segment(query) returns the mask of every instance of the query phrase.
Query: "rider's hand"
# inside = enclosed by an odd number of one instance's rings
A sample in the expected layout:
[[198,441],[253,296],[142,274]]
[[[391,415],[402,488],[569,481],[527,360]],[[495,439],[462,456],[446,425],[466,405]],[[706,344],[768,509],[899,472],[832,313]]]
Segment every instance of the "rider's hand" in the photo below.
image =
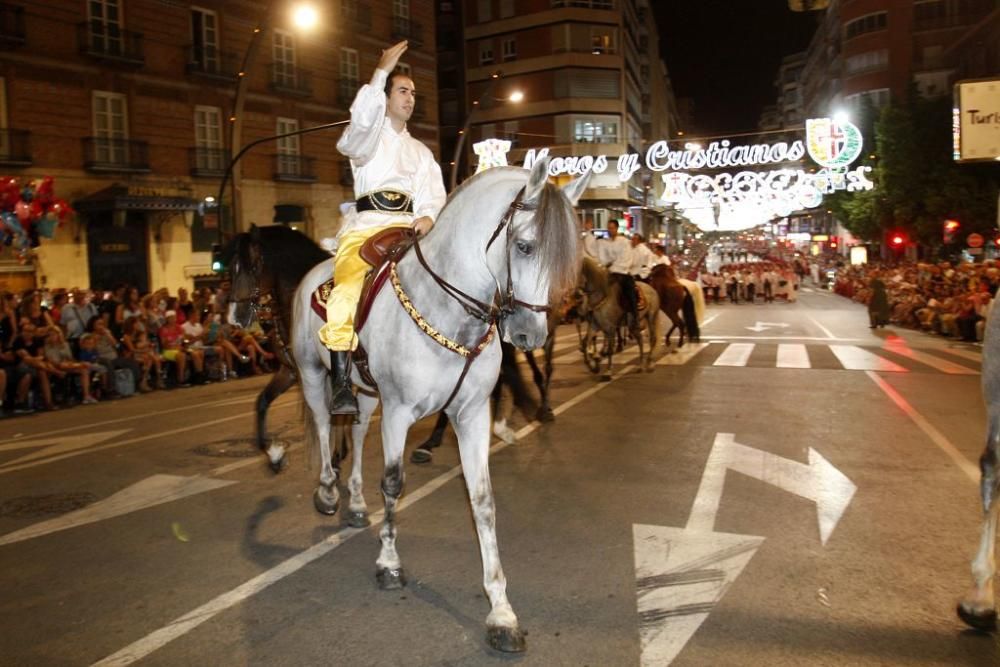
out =
[[424,216],[417,218],[413,221],[412,226],[419,236],[424,236],[429,232],[433,225],[433,220],[427,216]]
[[382,55],[378,64],[377,68],[390,73],[394,70],[400,58],[406,51],[408,47],[408,41],[404,40],[387,49],[383,50]]

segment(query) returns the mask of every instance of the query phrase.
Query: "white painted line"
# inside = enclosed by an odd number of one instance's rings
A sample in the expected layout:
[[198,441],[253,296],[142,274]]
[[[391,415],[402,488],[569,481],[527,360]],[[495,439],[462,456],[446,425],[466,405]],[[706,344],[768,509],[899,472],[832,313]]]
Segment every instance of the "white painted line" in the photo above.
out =
[[966,458],[949,440],[908,403],[909,402],[883,379],[873,372],[868,370],[867,374],[878,387],[919,427],[939,449],[943,451],[972,482],[978,484],[980,480],[980,472],[977,466]]
[[706,319],[702,322],[701,322],[699,326],[703,328],[707,326],[712,322],[719,317],[719,313],[714,315]]
[[95,433],[82,433],[71,438],[63,436],[36,438],[26,438],[0,445],[0,451],[11,451],[32,448],[32,452],[15,459],[4,462],[4,466],[47,458],[59,453],[75,451],[85,449],[95,444],[116,438],[133,430],[129,428]]
[[690,343],[682,347],[675,353],[668,353],[663,355],[656,363],[656,365],[684,365],[705,348],[708,347],[709,343]]
[[235,484],[235,481],[210,479],[198,476],[192,477],[158,474],[130,486],[104,499],[79,510],[3,535],[0,539],[0,545],[6,545],[38,537],[52,533],[112,518],[183,498]]
[[755,344],[735,343],[731,343],[723,352],[714,363],[715,366],[720,366],[741,367],[746,366],[749,359],[755,347]]
[[948,374],[963,375],[978,375],[979,373],[974,370],[956,363],[951,362],[936,356],[910,348],[905,342],[900,339],[899,342],[887,342],[884,348],[889,351],[909,358]]
[[805,344],[778,344],[776,367],[781,368],[810,369],[811,365],[809,357],[806,348]]
[[831,350],[846,370],[857,370],[907,373],[907,369],[877,355],[871,353],[857,346],[845,345],[828,345]]
[[752,340],[765,341],[770,340],[793,341],[817,341],[828,342],[834,341],[841,342],[860,342],[868,339],[854,338],[835,338],[800,336],[792,334],[788,334],[781,336],[754,336],[732,335],[719,335],[714,333],[710,335],[712,339],[735,340]]
[[967,349],[953,348],[937,348],[946,353],[979,363],[982,363],[982,353]]
[[807,318],[816,325],[820,329],[826,334],[828,339],[838,339],[830,330],[825,327],[814,318],[810,316]]
[[[239,586],[220,595],[194,610],[175,619],[166,625],[94,664],[92,667],[122,667],[137,662],[170,642],[184,635],[220,613],[242,602],[332,551],[360,533],[367,532],[370,528],[348,528],[341,530],[322,541]],[[440,488],[461,474],[461,465],[457,465],[416,490],[403,496],[397,506],[397,512],[401,511]],[[634,369],[627,367],[613,374],[611,382],[598,383],[556,407],[553,412],[558,415],[607,387],[627,374],[634,373]],[[521,439],[541,426],[536,420],[517,431],[516,436]],[[384,514],[384,509],[373,513],[369,516],[373,526],[381,522]],[[498,440],[491,448],[491,454],[507,448],[508,443]]]

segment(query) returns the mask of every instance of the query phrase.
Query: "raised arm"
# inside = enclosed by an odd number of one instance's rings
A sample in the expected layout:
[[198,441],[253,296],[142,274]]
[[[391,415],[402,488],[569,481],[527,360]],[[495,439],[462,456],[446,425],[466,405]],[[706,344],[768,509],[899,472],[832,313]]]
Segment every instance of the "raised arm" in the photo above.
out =
[[378,139],[386,113],[386,96],[384,91],[386,80],[407,48],[407,42],[403,41],[383,51],[381,58],[369,83],[360,88],[350,108],[351,122],[338,141],[337,147],[340,152],[359,165],[365,164],[373,157],[378,145]]

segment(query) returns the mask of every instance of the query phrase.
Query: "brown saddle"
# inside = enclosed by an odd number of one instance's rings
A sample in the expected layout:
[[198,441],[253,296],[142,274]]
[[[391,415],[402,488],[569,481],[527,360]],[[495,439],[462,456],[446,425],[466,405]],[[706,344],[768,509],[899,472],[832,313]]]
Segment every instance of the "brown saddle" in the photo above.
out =
[[[635,289],[637,297],[637,311],[640,313],[648,308],[648,302],[643,291],[639,288],[637,280]],[[619,305],[623,311],[628,311],[629,305],[624,294],[624,290],[619,289],[618,300]]]
[[[414,243],[417,234],[412,228],[399,226],[387,229],[375,234],[364,243],[359,253],[360,257],[375,269],[368,272],[366,276],[354,321],[356,331],[360,331],[367,317],[375,297],[379,293],[387,278],[389,264],[398,261]],[[314,311],[325,320],[326,316],[326,304],[335,284],[332,278],[315,289],[312,295],[311,304]]]

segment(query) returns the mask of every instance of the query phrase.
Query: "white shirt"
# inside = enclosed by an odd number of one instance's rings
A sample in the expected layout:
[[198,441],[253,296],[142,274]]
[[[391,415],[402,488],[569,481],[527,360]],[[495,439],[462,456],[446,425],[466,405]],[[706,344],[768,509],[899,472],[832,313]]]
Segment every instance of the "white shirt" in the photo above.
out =
[[582,242],[584,254],[595,259],[599,259],[598,240],[591,231],[584,231],[582,235]]
[[186,321],[180,326],[185,336],[192,339],[200,338],[204,332],[203,326],[199,323],[195,324],[190,321]]
[[598,245],[598,250],[600,262],[607,267],[611,273],[630,274],[632,250],[631,243],[623,236],[619,235],[613,240],[609,238],[601,241]]
[[653,266],[660,265],[671,266],[671,263],[669,259],[666,255],[658,256],[654,254],[654,258],[652,264]]
[[631,254],[630,274],[644,279],[649,277],[651,268],[654,264],[655,256],[645,243],[641,243],[632,247]]
[[397,133],[386,115],[387,100],[384,89],[388,73],[376,68],[370,83],[361,87],[351,106],[351,122],[337,143],[338,150],[350,159],[354,180],[355,198],[380,190],[393,190],[411,194],[413,198],[413,214],[372,211],[357,212],[353,206],[346,214],[339,234],[425,216],[435,219],[447,200],[440,167],[427,147],[411,136],[405,128]]

